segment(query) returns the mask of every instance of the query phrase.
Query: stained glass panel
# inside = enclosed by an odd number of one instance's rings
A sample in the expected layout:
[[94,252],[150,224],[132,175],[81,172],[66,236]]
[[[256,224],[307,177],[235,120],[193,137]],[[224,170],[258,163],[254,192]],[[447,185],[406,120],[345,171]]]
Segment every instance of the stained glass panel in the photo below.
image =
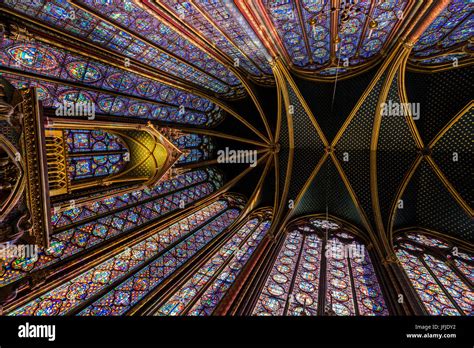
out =
[[68,167],[68,175],[71,181],[88,178],[107,176],[111,176],[118,173],[125,168],[127,162],[123,154],[106,154],[108,155],[92,156],[68,157],[67,161]]
[[[308,70],[318,70],[322,68],[321,75],[330,76],[340,72],[342,75],[380,53],[389,43],[389,39],[405,17],[408,4],[408,0],[395,0],[380,2],[363,0],[347,4],[341,3],[337,19],[337,29],[331,31],[332,2],[328,0],[317,1],[309,0],[296,1],[286,0],[264,0],[263,3],[280,39],[290,58],[292,64],[301,69]],[[335,59],[339,67],[346,63],[349,69],[337,69],[331,61]]]
[[429,314],[434,315],[460,315],[437,282],[419,259],[419,258],[404,250],[398,249],[397,254],[412,284],[420,299],[423,303]]
[[[268,62],[268,53],[240,13],[233,3],[228,1],[218,1],[194,3],[183,0],[167,0],[162,2],[182,20],[191,25],[203,35],[210,40],[216,43],[217,47],[235,60],[237,58],[240,64],[250,75],[258,76],[265,74],[272,74],[271,68]],[[226,34],[222,35],[221,31]]]
[[229,209],[201,228],[181,242],[165,253],[157,257],[148,265],[125,280],[119,285],[99,299],[94,302],[79,313],[79,315],[105,315],[112,316],[124,314],[172,274],[181,266],[190,259],[201,249],[220,234],[235,221],[239,214],[239,210],[235,209]]
[[[0,276],[0,284],[7,284],[26,275],[31,272],[41,269],[99,244],[111,238],[130,231],[145,223],[153,221],[166,214],[179,209],[182,201],[185,206],[210,194],[216,189],[212,183],[201,183],[165,196],[149,200],[137,205],[128,207],[112,214],[103,216],[69,229],[65,229],[50,236],[51,246],[45,250],[40,250],[36,258],[26,258],[6,259],[3,264],[4,272]],[[74,219],[75,210],[71,208],[70,213]]]
[[[270,226],[270,221],[261,222],[256,218],[250,220],[242,227],[218,250],[214,254],[210,255],[208,261],[181,287],[177,291],[166,303],[162,305],[158,311],[158,315],[183,315],[186,309],[188,315],[211,315],[253,253],[268,230]],[[194,300],[194,304],[191,308],[189,305]]]
[[395,239],[397,256],[412,285],[417,293],[427,312],[432,315],[474,315],[474,294],[472,287],[474,268],[472,264],[474,258],[470,253],[460,251],[457,246],[430,235],[423,233],[410,232],[400,235]]
[[116,151],[127,151],[124,141],[118,136],[102,130],[64,130],[65,138],[69,153],[93,152]]
[[[281,246],[278,254],[257,302],[253,310],[253,315],[309,315],[332,314],[345,316],[350,315],[389,315],[370,257],[363,244],[357,241],[353,234],[334,222],[317,218],[304,218],[288,226],[289,230]],[[325,269],[325,284],[321,285],[321,269]],[[324,308],[319,307],[322,298],[326,299]],[[326,231],[329,236],[328,243],[325,240]]]
[[8,315],[64,315],[113,283],[141,267],[145,262],[155,257],[167,247],[184,236],[192,235],[195,229],[206,224],[211,218],[217,215],[221,217],[226,214],[233,217],[232,210],[226,210],[228,204],[224,201],[217,201],[167,228],[159,231],[114,256],[109,258],[71,280],[59,286],[12,312]]
[[[239,86],[240,82],[230,70],[168,26],[139,5],[130,1],[110,1],[106,2],[86,1],[80,1],[83,5],[111,21],[114,25],[107,23],[79,8],[72,5],[65,0],[55,0],[51,1],[37,0],[34,7],[26,6],[23,1],[11,0],[6,0],[5,5],[27,14],[56,28],[90,41],[159,69],[165,72],[200,85],[215,92],[224,94],[233,95],[234,91],[228,86]],[[95,74],[93,69],[87,69],[82,65],[72,65],[71,72],[82,78],[96,78],[99,74]],[[131,31],[133,36],[121,29],[120,25]],[[182,59],[177,60],[173,55]]]
[[[90,58],[39,42],[30,43],[18,42],[5,38],[0,44],[0,66],[10,67],[37,74],[38,76],[51,77],[66,81],[80,83],[86,87],[94,87],[113,92],[123,93],[129,96],[143,98],[152,101],[167,103],[188,108],[196,108],[199,103],[201,111],[210,111],[214,104],[204,99],[144,77],[94,60]],[[142,94],[144,83],[156,86],[154,95],[150,95],[145,98]],[[93,75],[98,79],[88,79],[85,73],[79,75],[76,71],[80,65],[84,71],[94,71]]]
[[191,133],[186,133],[176,138],[172,138],[171,140],[179,149],[184,150],[182,155],[179,159],[177,163],[179,164],[188,163],[192,163],[212,158],[214,150],[214,143],[212,138],[206,135],[195,134]]
[[[433,21],[421,36],[414,46],[412,54],[412,59],[422,59],[421,64],[438,64],[450,62],[456,59],[468,58],[470,55],[463,52],[464,45],[468,51],[472,51],[468,44],[469,40],[474,36],[474,5],[472,2],[463,0],[452,0],[439,16]],[[450,52],[450,54],[443,55],[446,52]]]
[[[96,114],[109,114],[115,116],[135,117],[160,121],[204,126],[209,125],[213,125],[220,121],[223,117],[222,111],[218,108],[211,113],[202,112],[195,109],[184,109],[177,107],[168,105],[149,102],[142,102],[138,103],[134,99],[121,96],[120,97],[104,92],[97,92],[86,89],[77,90],[76,88],[64,86],[56,83],[44,82],[39,79],[32,79],[11,74],[0,74],[17,88],[37,87],[39,90],[39,98],[45,107],[53,108],[66,101],[70,103],[81,102],[89,102],[94,103]],[[192,103],[193,107],[201,108],[203,104],[197,99],[193,99]]]
[[[104,197],[96,197],[81,204],[76,203],[75,206],[55,213],[55,209],[52,209],[52,216],[51,220],[53,228],[56,230],[60,228],[100,214],[110,213],[116,210],[133,204],[142,203],[169,193],[204,182],[209,179],[208,170],[197,170],[188,172],[169,180],[159,182],[154,186],[150,188],[146,187],[124,193],[111,194]],[[222,185],[222,181],[214,184],[216,190]]]

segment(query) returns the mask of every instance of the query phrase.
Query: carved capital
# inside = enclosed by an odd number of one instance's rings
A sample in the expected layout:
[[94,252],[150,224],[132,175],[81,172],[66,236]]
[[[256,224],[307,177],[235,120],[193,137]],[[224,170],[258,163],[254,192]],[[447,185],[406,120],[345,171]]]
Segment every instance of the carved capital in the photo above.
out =
[[400,264],[400,262],[396,254],[392,253],[382,260],[382,264],[385,265],[396,264]]

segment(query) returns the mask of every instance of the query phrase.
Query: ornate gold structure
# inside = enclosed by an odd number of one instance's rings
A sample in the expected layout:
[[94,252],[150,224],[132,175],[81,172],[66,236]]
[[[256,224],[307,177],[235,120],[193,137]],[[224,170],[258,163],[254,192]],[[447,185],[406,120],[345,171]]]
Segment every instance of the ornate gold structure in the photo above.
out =
[[1,203],[0,212],[1,228],[0,243],[18,241],[44,246],[48,246],[49,240],[50,218],[47,170],[45,150],[45,142],[42,111],[39,106],[35,90],[31,89],[18,91],[3,80],[1,84],[0,119],[0,153]]
[[[85,121],[54,118],[49,125],[52,130],[48,131],[49,157],[52,161],[48,163],[51,169],[50,176],[55,187],[54,195],[66,192],[70,192],[97,186],[108,186],[120,183],[140,184],[146,186],[152,186],[160,180],[171,175],[170,169],[184,152],[179,149],[164,136],[149,122],[145,125],[124,123],[115,124],[101,121]],[[65,149],[64,134],[60,131],[65,129],[94,130],[104,130],[121,138],[127,144],[129,160],[126,167],[118,173],[104,178],[96,178],[89,180],[81,180],[77,182],[72,182],[58,173],[58,168],[66,168],[68,158],[76,155],[68,153]],[[62,191],[55,188],[59,185]]]

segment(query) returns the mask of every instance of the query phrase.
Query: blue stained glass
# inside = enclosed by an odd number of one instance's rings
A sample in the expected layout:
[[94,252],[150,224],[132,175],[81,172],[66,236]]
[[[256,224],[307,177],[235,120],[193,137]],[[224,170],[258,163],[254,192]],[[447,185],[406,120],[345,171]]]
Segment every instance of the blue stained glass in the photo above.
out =
[[[130,115],[126,106],[133,105],[134,100],[124,97],[116,97],[104,92],[97,92],[85,89],[78,90],[71,87],[67,87],[56,83],[43,82],[39,83],[38,80],[9,74],[0,74],[15,86],[19,88],[32,87],[40,87],[43,92],[39,94],[44,106],[51,107],[62,104],[65,99],[68,102],[91,102],[95,103],[95,109],[97,113],[111,114],[115,116],[123,116],[136,117],[167,122],[205,126],[213,126],[222,120],[224,115],[218,107],[213,113],[206,113],[192,109],[181,112],[180,108],[172,106],[149,103],[141,103],[140,105],[146,106],[146,114]],[[200,102],[195,105],[202,106],[205,105]]]
[[[331,48],[331,1],[320,1],[304,0],[296,2],[288,0],[281,1],[263,1],[272,22],[293,64],[298,68],[306,70],[318,70],[322,68],[326,69],[322,76],[332,76],[329,72],[334,67],[325,68],[331,63],[331,58],[349,62],[349,68],[340,70],[340,74],[345,74],[379,53],[387,43],[389,37],[403,18],[403,14],[408,4],[408,0],[399,0],[374,4],[371,17],[367,16],[371,8],[371,1],[367,0],[358,1],[354,6],[353,11],[348,20],[342,20],[342,14],[338,21],[338,36],[340,42]],[[373,19],[377,23],[376,27],[371,29],[363,30],[367,23]]]
[[[474,258],[471,254],[459,251],[447,242],[426,234],[411,232],[398,236],[395,241],[397,256],[411,283],[428,313],[432,315],[473,315],[474,293],[469,282],[459,277],[453,268],[457,268],[460,273],[466,275],[468,279],[472,280],[472,267],[465,262]],[[416,247],[413,242],[417,243]]]
[[[125,94],[136,97],[143,97],[137,90],[143,83],[154,84],[156,93],[146,98],[153,102],[164,102],[187,108],[194,109],[194,105],[199,106],[198,111],[210,111],[215,107],[212,103],[202,98],[174,88],[120,69],[115,68],[92,60],[92,59],[38,42],[34,43],[19,43],[5,38],[0,44],[0,65],[7,67],[20,66],[23,70],[37,74],[41,77],[51,77],[67,81],[75,81],[80,80],[84,87],[91,86]],[[197,103],[196,99],[203,99]]]
[[[134,4],[121,1],[112,2],[108,4],[102,4],[95,1],[81,1],[81,5],[89,7],[103,16],[116,23],[125,27],[136,35],[144,37],[166,51],[160,52],[147,43],[126,33],[117,26],[113,25],[107,25],[98,18],[62,0],[45,1],[37,0],[41,4],[47,4],[34,13],[20,5],[21,1],[7,0],[6,5],[20,11],[27,12],[31,15],[59,29],[71,32],[81,37],[100,43],[106,47],[155,67],[173,75],[198,84],[215,92],[232,96],[237,92],[229,87],[233,86],[242,91],[243,89],[239,80],[230,70],[183,37],[177,32],[168,27],[147,11]],[[194,52],[195,59],[185,54],[180,54],[182,46],[186,48],[183,52]],[[145,50],[155,50],[151,56],[138,54]],[[177,60],[166,53],[169,52],[181,56],[182,60]],[[206,72],[202,72],[194,67],[204,68]],[[73,10],[75,14],[73,18],[69,15]],[[106,34],[100,31],[106,29]]]
[[[362,244],[358,244],[354,235],[336,223],[318,218],[302,218],[289,224],[285,229],[285,235],[271,270],[261,291],[257,302],[252,310],[253,315],[317,315],[320,295],[326,298],[327,309],[332,310],[337,315],[389,315],[388,310],[381,291],[370,256]],[[326,287],[319,289],[321,269],[326,269]],[[323,240],[327,232],[329,240],[323,250]],[[345,252],[349,249],[358,251],[357,253]],[[324,251],[326,258],[321,258]]]
[[[473,15],[474,5],[472,2],[461,0],[453,0],[433,22],[428,27],[414,46],[412,55],[411,56],[412,60],[424,59],[419,62],[426,65],[433,65],[445,63],[450,60],[468,58],[469,54],[463,54],[462,50],[462,46],[468,46],[469,39],[474,35],[474,13]],[[446,51],[451,50],[457,46],[460,48],[453,50],[450,55],[442,55]],[[443,57],[434,57],[441,55]]]
[[87,178],[98,177],[116,174],[123,170],[126,164],[123,154],[107,154],[109,155],[92,156],[94,155],[75,157],[68,157],[67,161],[68,165],[68,175],[71,180],[77,180]]
[[[10,315],[63,315],[69,312],[92,296],[105,289],[115,281],[134,271],[146,261],[151,261],[158,253],[162,253],[168,246],[182,238],[193,234],[196,229],[202,226],[210,227],[215,235],[220,232],[213,228],[221,228],[226,224],[230,224],[238,215],[238,210],[232,209],[225,211],[227,207],[227,201],[217,201],[184,218],[181,225],[177,223],[169,227],[156,232],[144,240],[135,244],[121,252],[102,261],[96,266],[80,274],[73,279],[57,286],[45,294],[31,301],[22,307],[10,313]],[[130,293],[123,289],[116,294],[115,303],[119,305],[128,305],[130,298]],[[146,288],[147,279],[142,279],[135,283],[135,287]],[[165,262],[170,261],[174,258],[169,252],[164,254]],[[214,221],[209,224],[205,225],[214,216],[223,221]],[[52,300],[56,303],[53,310],[50,305]],[[174,250],[179,250],[175,246]]]
[[[268,62],[268,54],[262,44],[256,36],[252,29],[249,28],[246,21],[233,3],[225,1],[216,1],[210,2],[190,3],[184,0],[167,0],[163,2],[169,10],[180,16],[182,20],[191,25],[203,35],[210,40],[216,43],[217,47],[234,59],[239,59],[241,66],[254,76],[259,76],[263,73],[268,74],[272,73],[271,68]],[[211,18],[215,25],[227,35],[225,36],[211,24],[207,20],[203,13],[207,13],[208,18]]]
[[119,137],[110,133],[100,130],[64,130],[65,138],[69,153],[97,152],[112,151],[127,151],[124,141]]
[[60,66],[58,61],[60,58],[51,53],[46,49],[33,44],[23,44],[5,48],[7,47],[1,47],[5,50],[5,54],[1,58],[2,65],[11,65],[14,67],[21,67],[41,71],[49,71],[54,70]]
[[[180,208],[180,201],[184,202],[185,206],[208,195],[216,190],[215,186],[207,181],[177,191],[166,196],[160,196],[141,202],[139,198],[137,202],[141,204],[136,207],[126,207],[127,202],[123,197],[123,203],[120,207],[124,210],[90,221],[69,229],[63,229],[51,235],[51,248],[44,250],[40,250],[36,258],[28,258],[6,259],[3,265],[4,271],[0,276],[0,284],[7,284],[23,277],[29,273],[48,266],[92,247],[120,234],[128,232],[142,224],[150,222],[164,215]],[[74,211],[79,216],[77,221],[97,214],[97,212],[90,213],[91,208],[83,209],[82,212]],[[64,215],[56,218],[63,226],[68,224],[64,220]],[[139,223],[130,222],[136,214],[140,214]],[[177,198],[176,203],[169,202]],[[111,211],[104,207],[102,211]]]
[[178,163],[191,163],[196,162],[202,160],[206,160],[211,158],[213,154],[214,148],[213,140],[209,136],[189,133],[190,134],[184,134],[176,138],[172,138],[171,141],[179,148],[185,153],[179,158]]
[[[134,305],[167,278],[181,266],[190,259],[202,248],[232,224],[238,216],[240,211],[236,209],[229,209],[219,215],[212,221],[205,225],[161,256],[157,258],[147,266],[140,271],[134,274],[113,289],[80,312],[79,315],[99,315],[105,306],[108,315],[123,315]],[[117,301],[118,296],[123,296],[131,300],[123,301]]]

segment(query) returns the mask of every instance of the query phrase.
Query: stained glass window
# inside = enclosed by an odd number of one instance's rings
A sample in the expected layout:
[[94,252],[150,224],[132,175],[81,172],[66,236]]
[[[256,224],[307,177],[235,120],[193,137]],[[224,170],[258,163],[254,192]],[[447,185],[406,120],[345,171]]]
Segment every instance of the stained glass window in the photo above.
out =
[[453,244],[427,234],[411,232],[397,237],[395,243],[396,253],[407,276],[428,314],[433,315],[474,315],[474,293],[473,289],[474,271],[474,255],[464,252]]
[[[41,77],[50,77],[81,84],[85,87],[99,88],[106,91],[117,92],[146,101],[153,101],[172,104],[176,106],[184,106],[184,108],[194,108],[203,111],[210,111],[215,106],[210,101],[141,76],[92,59],[88,57],[74,53],[43,43],[37,42],[31,43],[19,42],[4,38],[0,44],[0,66],[14,68],[33,73]],[[148,95],[142,95],[145,89]]]
[[[331,31],[331,0],[322,1],[304,0],[295,2],[290,0],[279,1],[265,0],[263,2],[270,18],[293,64],[298,68],[309,70],[317,70],[331,62],[331,57],[338,59],[340,66],[344,60],[348,63],[349,69],[336,69],[322,70],[322,76],[333,75],[333,72],[345,73],[353,67],[363,63],[380,53],[402,21],[408,4],[408,0],[393,0],[374,3],[368,0],[360,0],[353,7],[349,15],[349,19],[342,20],[342,14],[338,20],[337,36],[339,41],[335,46],[331,47],[332,38],[337,34]],[[368,28],[368,22],[376,23],[375,27]]]
[[183,109],[175,106],[154,102],[138,102],[134,99],[121,96],[120,97],[106,92],[98,92],[86,89],[77,90],[76,88],[62,85],[57,83],[47,82],[37,78],[33,79],[12,74],[0,74],[17,88],[37,87],[39,98],[45,107],[52,108],[64,103],[64,101],[71,103],[78,102],[89,102],[93,103],[96,114],[104,114],[116,116],[124,116],[132,118],[141,118],[166,122],[197,125],[204,126],[212,126],[220,122],[224,117],[222,110],[216,106],[211,112],[205,112],[197,109],[208,109],[203,107],[202,98],[192,99],[192,107]]
[[111,175],[119,173],[125,166],[126,162],[122,154],[111,154],[113,155],[90,156],[85,156],[68,158],[68,174],[70,179],[74,180]]
[[190,279],[177,290],[171,296],[157,311],[157,315],[185,315],[200,316],[211,315],[237,278],[266,234],[270,227],[271,221],[254,217],[250,217],[248,221],[240,228],[235,230],[224,245],[213,253],[190,278]]
[[239,210],[235,209],[229,209],[178,244],[170,250],[158,257],[151,263],[140,271],[125,280],[119,285],[79,313],[79,315],[122,315],[124,314],[172,274],[181,266],[195,255],[201,249],[224,231],[239,216]]
[[388,310],[384,300],[370,256],[362,240],[334,221],[323,220],[318,218],[304,218],[289,224],[274,262],[253,311],[253,315],[343,315],[388,315]]
[[[233,3],[228,1],[218,1],[194,3],[183,0],[167,0],[162,2],[182,20],[191,25],[203,35],[210,40],[216,43],[217,47],[234,59],[238,59],[242,67],[253,76],[259,76],[272,73],[268,60],[269,55],[254,33]],[[225,37],[215,26],[216,26],[226,34]],[[212,19],[213,23],[208,22]]]
[[171,138],[171,141],[179,148],[183,151],[183,155],[179,159],[177,163],[179,164],[188,163],[192,163],[205,160],[212,158],[214,150],[214,143],[212,138],[206,135],[197,134],[193,133],[185,133],[177,137]]
[[124,141],[118,136],[102,130],[64,130],[68,153],[98,152],[111,151],[127,151]]
[[449,4],[443,11],[430,25],[421,36],[413,47],[412,58],[423,64],[432,64],[451,63],[453,60],[467,58],[471,55],[467,53],[473,49],[468,43],[474,34],[474,5],[472,2],[463,0],[452,0]]
[[[21,307],[9,313],[9,315],[56,315],[73,314],[78,311],[77,307],[89,304],[79,315],[106,315],[123,314],[144,296],[191,258],[202,248],[232,224],[240,213],[240,209],[232,206],[226,199],[221,199],[204,207],[166,228],[150,233],[144,238],[134,243],[129,247],[102,261],[95,266],[83,272],[74,278],[58,286]],[[96,299],[93,297],[108,289],[108,293]],[[111,288],[115,282],[120,282],[118,286]]]
[[67,148],[67,157],[68,173],[70,180],[76,180],[89,178],[115,175],[125,168],[130,155],[124,141],[119,137],[104,131],[98,130],[65,130],[65,137]]
[[[54,207],[52,210],[52,216],[51,220],[53,228],[56,230],[62,227],[85,220],[99,214],[105,214],[130,205],[150,200],[175,191],[208,181],[209,182],[214,171],[211,167],[204,170],[197,170],[188,172],[171,179],[159,182],[152,187],[146,187],[130,191],[129,189],[113,194],[108,194],[102,197],[92,197],[86,200],[82,203],[77,202],[74,206],[64,209],[60,209],[55,213]],[[214,183],[215,190],[222,186],[222,181]]]
[[[0,276],[0,284],[4,285],[23,277],[27,274],[46,267],[106,241],[112,238],[131,231],[142,225],[154,221],[167,214],[181,209],[182,205],[186,206],[208,195],[218,189],[215,185],[219,183],[219,174],[212,170],[208,170],[210,182],[195,180],[199,183],[186,185],[174,183],[185,188],[175,190],[170,189],[168,194],[161,193],[163,186],[156,187],[156,191],[139,190],[125,195],[113,196],[84,204],[80,204],[76,207],[70,207],[63,211],[53,215],[52,220],[55,231],[50,237],[51,245],[47,250],[40,250],[36,258],[26,258],[6,259],[3,264],[4,272]],[[73,223],[78,222],[76,227],[68,227],[69,222]],[[193,181],[189,175],[185,177],[185,181]],[[115,207],[108,204],[119,201]],[[182,178],[177,180],[182,182]],[[93,210],[97,208],[97,213]]]
[[[49,1],[37,0],[33,6],[17,0],[6,0],[5,5],[27,14],[54,27],[93,42],[109,49],[120,53],[170,74],[195,83],[215,92],[232,96],[236,92],[230,86],[241,86],[240,81],[229,69],[164,23],[144,9],[139,4],[129,1],[108,1],[104,2],[90,1],[81,1],[81,5],[88,7],[113,23],[112,25],[72,5],[65,0],[57,0]],[[70,67],[71,75],[82,79],[87,78],[93,80],[101,74],[93,67],[88,69],[83,65],[73,63]],[[126,30],[138,36],[130,35]]]

